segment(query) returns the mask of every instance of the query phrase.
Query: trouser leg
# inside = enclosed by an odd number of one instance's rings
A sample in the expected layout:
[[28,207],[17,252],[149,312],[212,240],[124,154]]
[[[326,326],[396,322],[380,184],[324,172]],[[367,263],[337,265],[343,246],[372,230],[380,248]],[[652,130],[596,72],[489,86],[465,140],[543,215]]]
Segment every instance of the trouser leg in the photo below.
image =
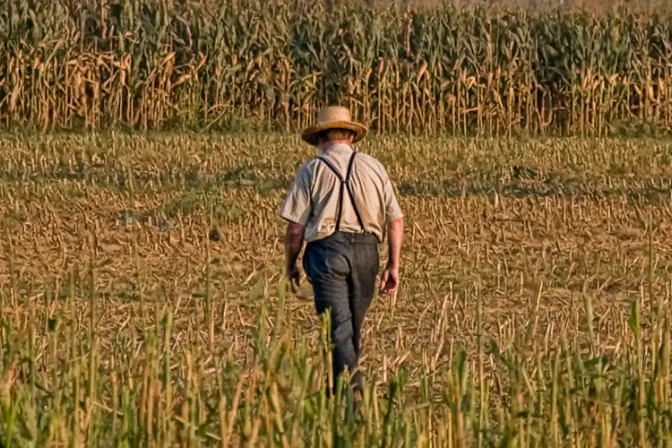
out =
[[347,257],[338,246],[333,247],[326,243],[312,245],[307,249],[304,266],[314,290],[315,303],[317,314],[329,312],[331,324],[332,364],[334,381],[336,382],[347,366],[349,372],[357,368],[357,356],[354,345],[354,336],[352,315],[349,298],[352,293],[352,282],[350,276],[350,267]]
[[[361,340],[363,323],[367,312],[375,293],[376,280],[379,264],[379,255],[376,239],[371,242],[366,242],[359,244],[353,252],[351,259],[352,269],[352,292],[350,298],[350,308],[352,316],[353,336],[353,346],[358,364],[361,353]],[[353,379],[354,386],[361,390],[362,386],[362,375],[358,370]]]

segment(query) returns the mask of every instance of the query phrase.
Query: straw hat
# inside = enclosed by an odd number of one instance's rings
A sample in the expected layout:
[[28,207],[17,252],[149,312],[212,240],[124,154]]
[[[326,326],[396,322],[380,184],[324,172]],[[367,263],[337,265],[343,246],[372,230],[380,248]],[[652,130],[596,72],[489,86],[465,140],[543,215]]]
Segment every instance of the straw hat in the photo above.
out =
[[314,146],[318,145],[317,134],[323,131],[331,129],[346,129],[354,132],[353,143],[360,141],[366,136],[368,130],[366,126],[351,120],[350,112],[347,108],[339,106],[332,106],[321,109],[318,113],[317,122],[302,132],[302,139],[306,142]]

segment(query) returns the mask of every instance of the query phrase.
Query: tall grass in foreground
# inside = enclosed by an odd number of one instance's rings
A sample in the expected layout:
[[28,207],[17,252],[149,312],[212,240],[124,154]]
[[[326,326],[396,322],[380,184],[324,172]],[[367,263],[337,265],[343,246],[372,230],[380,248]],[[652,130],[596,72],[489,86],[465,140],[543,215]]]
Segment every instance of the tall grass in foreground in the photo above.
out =
[[[285,284],[261,308],[245,362],[232,357],[229,348],[208,344],[207,297],[191,309],[180,309],[180,303],[150,302],[116,328],[97,328],[101,313],[115,313],[115,307],[97,298],[94,290],[88,290],[88,297],[80,297],[72,280],[64,291],[52,290],[37,297],[20,297],[4,292],[0,334],[0,440],[2,447],[101,446],[433,446],[437,447],[496,446],[534,447],[543,446],[609,447],[622,446],[668,446],[671,434],[669,313],[658,308],[653,325],[643,325],[640,299],[633,302],[627,328],[621,328],[618,345],[606,351],[593,339],[585,346],[563,338],[558,346],[528,337],[530,328],[512,328],[521,340],[511,352],[500,352],[495,336],[480,335],[476,350],[456,347],[449,354],[421,360],[418,394],[407,391],[408,376],[403,372],[382,382],[371,377],[359,414],[354,412],[352,398],[348,393],[341,402],[326,398],[324,391],[328,361],[319,347],[327,346],[325,321],[320,341],[306,341],[284,313]],[[183,328],[175,328],[173,318],[181,312],[193,315]],[[592,336],[593,316],[588,298],[584,325]],[[477,302],[479,320],[481,303]]]

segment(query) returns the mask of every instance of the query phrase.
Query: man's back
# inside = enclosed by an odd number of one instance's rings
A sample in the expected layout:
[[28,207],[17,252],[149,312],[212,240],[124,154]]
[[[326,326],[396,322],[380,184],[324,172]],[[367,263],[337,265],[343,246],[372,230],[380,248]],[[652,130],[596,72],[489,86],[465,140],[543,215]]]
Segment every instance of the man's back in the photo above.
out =
[[[340,203],[343,207],[340,216],[340,230],[349,233],[362,233],[362,223],[366,232],[374,234],[381,243],[385,238],[386,223],[400,218],[402,214],[387,173],[382,164],[374,158],[364,153],[357,153],[353,161],[350,175],[342,199],[340,195],[340,182],[346,179],[353,152],[349,145],[338,144],[331,147],[319,158],[311,160],[302,166],[294,184],[281,208],[281,215],[287,219],[300,222],[306,226],[305,239],[309,242],[328,237],[335,232],[338,222]],[[351,201],[355,200],[356,210]],[[353,197],[347,192],[348,187]]]

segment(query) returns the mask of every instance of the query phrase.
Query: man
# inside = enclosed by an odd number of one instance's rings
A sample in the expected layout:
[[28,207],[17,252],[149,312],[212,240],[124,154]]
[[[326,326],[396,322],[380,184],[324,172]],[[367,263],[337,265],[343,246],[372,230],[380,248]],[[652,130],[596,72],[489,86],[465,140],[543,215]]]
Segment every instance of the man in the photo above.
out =
[[379,265],[378,245],[388,238],[389,258],[381,278],[380,293],[391,295],[397,291],[399,284],[399,266],[404,227],[403,215],[386,171],[380,162],[370,156],[352,151],[352,145],[366,137],[367,127],[352,121],[347,108],[332,106],[319,111],[317,123],[302,132],[302,139],[319,149],[319,157],[302,165],[280,209],[280,216],[288,221],[285,239],[286,249],[286,274],[294,290],[300,283],[301,274],[296,264],[305,240],[307,244],[303,260],[303,267],[313,288],[316,309],[319,315],[329,310],[331,319],[331,334],[334,382],[348,369],[354,389],[361,392],[362,376],[358,369],[362,324],[374,294]]

